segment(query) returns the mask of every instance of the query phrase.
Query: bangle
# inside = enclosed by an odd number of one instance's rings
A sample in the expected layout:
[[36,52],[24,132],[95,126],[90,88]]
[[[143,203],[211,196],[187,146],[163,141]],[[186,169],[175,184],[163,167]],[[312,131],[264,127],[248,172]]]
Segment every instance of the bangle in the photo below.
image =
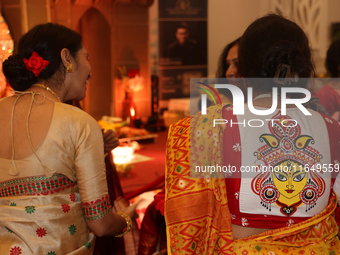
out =
[[132,221],[130,217],[130,216],[127,215],[123,213],[119,212],[117,214],[121,216],[125,219],[127,225],[123,232],[123,233],[117,235],[114,237],[122,237],[130,231],[132,227]]

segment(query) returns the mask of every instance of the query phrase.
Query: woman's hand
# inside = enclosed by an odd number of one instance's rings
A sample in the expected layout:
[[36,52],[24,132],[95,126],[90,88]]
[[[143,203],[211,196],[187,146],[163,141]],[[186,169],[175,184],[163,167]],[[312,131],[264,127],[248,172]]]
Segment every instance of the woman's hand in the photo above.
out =
[[105,132],[103,128],[102,130],[104,142],[104,147],[105,153],[109,153],[110,152],[115,148],[118,146],[119,146],[119,142],[118,138],[117,133],[110,129]]
[[124,213],[131,217],[132,220],[136,220],[138,218],[138,214],[136,213],[136,209],[139,203],[143,201],[143,199],[139,201],[138,202],[131,205],[127,207],[124,211]]

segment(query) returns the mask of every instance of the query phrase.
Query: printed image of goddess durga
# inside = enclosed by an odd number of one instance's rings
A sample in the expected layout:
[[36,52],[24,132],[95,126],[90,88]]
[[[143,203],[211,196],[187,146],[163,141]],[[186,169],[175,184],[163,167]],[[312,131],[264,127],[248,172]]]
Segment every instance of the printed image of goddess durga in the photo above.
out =
[[[322,156],[319,152],[310,146],[314,144],[314,140],[311,136],[305,135],[301,135],[301,126],[287,116],[281,116],[279,112],[277,115],[273,117],[274,121],[269,126],[270,134],[264,134],[260,136],[260,141],[265,144],[254,153],[256,157],[255,164],[261,172],[252,181],[252,191],[260,197],[262,206],[270,211],[273,204],[280,207],[280,211],[283,215],[292,216],[296,211],[299,206],[305,205],[306,212],[311,209],[316,205],[318,198],[324,194],[325,190],[325,181],[318,175],[317,170],[323,170],[318,167],[321,165],[320,160]],[[262,170],[267,169],[267,171]]]

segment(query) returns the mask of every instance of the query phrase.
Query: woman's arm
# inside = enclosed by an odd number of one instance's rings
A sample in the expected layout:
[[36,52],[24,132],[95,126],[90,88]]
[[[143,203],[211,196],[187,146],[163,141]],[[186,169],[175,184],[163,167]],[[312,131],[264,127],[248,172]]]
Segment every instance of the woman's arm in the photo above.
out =
[[[116,213],[112,212],[106,177],[106,171],[104,159],[104,153],[103,134],[97,122],[89,116],[82,113],[82,121],[75,121],[77,126],[73,129],[75,132],[73,140],[75,141],[75,168],[78,187],[84,217],[89,227],[97,236],[116,235],[123,233],[125,228],[127,227],[127,222],[125,218]],[[135,218],[135,209],[136,205],[127,207],[124,213],[131,218]]]
[[[124,232],[127,225],[126,219],[120,215],[116,213],[111,210],[111,212],[106,216],[98,220],[91,221],[87,221],[87,224],[89,228],[93,231],[96,236],[100,237],[104,236],[113,235],[115,236]],[[136,208],[139,203],[135,203],[125,209],[124,214],[128,216],[131,220],[135,220],[138,216],[136,212],[135,213]]]
[[126,220],[121,216],[113,212],[110,212],[107,216],[102,218],[98,220],[91,221],[87,221],[87,224],[89,228],[95,235],[99,237],[111,235],[116,235],[121,234],[126,227],[127,227]]

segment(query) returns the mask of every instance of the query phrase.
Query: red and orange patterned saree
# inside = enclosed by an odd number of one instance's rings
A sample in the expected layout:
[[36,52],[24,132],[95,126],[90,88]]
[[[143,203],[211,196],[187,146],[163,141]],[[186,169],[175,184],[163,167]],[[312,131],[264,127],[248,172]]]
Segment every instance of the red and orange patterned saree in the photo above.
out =
[[[337,237],[338,229],[333,215],[337,205],[337,197],[333,194],[330,199],[327,207],[319,214],[303,222],[289,226],[264,232],[260,234],[241,239],[233,240],[231,224],[231,216],[228,205],[227,190],[225,179],[217,174],[201,173],[200,178],[190,178],[190,160],[200,166],[200,161],[209,162],[210,165],[223,164],[222,150],[223,130],[218,124],[214,129],[211,124],[212,119],[221,119],[221,107],[211,107],[210,114],[203,116],[198,114],[181,120],[170,127],[167,144],[165,200],[165,216],[167,227],[167,245],[169,254],[264,254],[268,255],[281,254],[340,254],[340,243]],[[190,141],[190,132],[196,132],[196,136],[203,138]],[[202,129],[211,128],[211,132],[198,132],[198,126]],[[203,142],[211,139],[209,143]],[[190,145],[196,148],[190,149]]]

